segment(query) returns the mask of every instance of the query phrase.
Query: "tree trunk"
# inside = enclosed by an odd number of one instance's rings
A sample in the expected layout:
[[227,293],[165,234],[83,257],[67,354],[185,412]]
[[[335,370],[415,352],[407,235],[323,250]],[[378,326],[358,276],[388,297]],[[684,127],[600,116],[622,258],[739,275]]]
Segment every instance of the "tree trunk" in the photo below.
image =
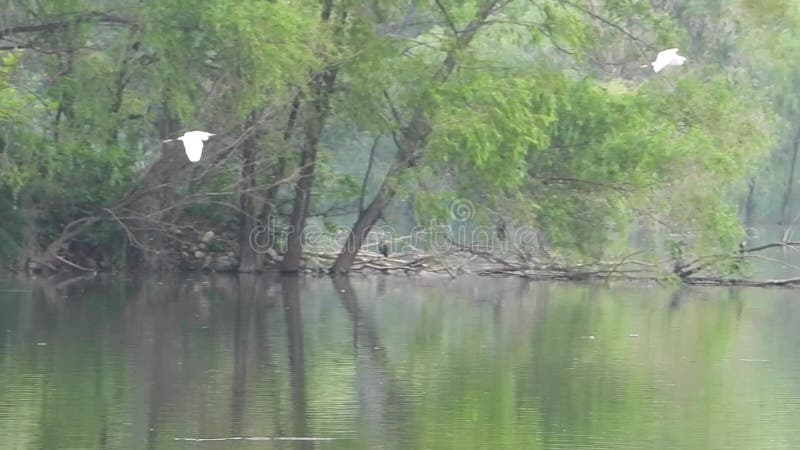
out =
[[752,177],[749,181],[748,186],[748,193],[745,205],[745,224],[747,227],[751,227],[754,225],[755,215],[755,192],[757,184],[757,180],[756,177]]
[[[393,167],[386,176],[377,194],[373,200],[360,214],[350,232],[344,245],[331,268],[331,272],[338,274],[345,273],[349,270],[367,235],[396,193],[395,185],[400,174],[413,165],[413,161],[419,157],[418,153],[424,145],[430,132],[430,126],[422,108],[418,108],[413,114],[407,126],[402,129],[399,141],[399,147]],[[435,77],[438,82],[445,83],[457,64],[457,53],[466,48],[500,2],[499,0],[489,0],[481,7],[476,16],[458,35],[454,46],[448,53]]]
[[311,107],[306,113],[304,142],[301,157],[299,177],[295,185],[295,194],[293,208],[290,217],[290,227],[287,237],[287,248],[281,269],[284,272],[295,272],[299,270],[303,249],[302,237],[309,210],[310,196],[313,186],[317,153],[319,143],[329,109],[329,100],[337,72],[337,68],[331,68],[313,80],[314,90],[314,97]]
[[317,155],[317,146],[320,137],[313,132],[318,128],[322,132],[322,117],[317,117],[309,120],[309,126],[306,130],[306,141],[303,145],[303,149],[300,159],[300,174],[294,189],[294,204],[289,221],[290,228],[286,240],[286,253],[283,258],[283,265],[280,269],[285,272],[297,272],[300,267],[300,259],[303,253],[302,233],[305,228],[311,190],[314,184],[314,172]]
[[800,148],[800,133],[799,131],[793,142],[793,152],[788,181],[781,208],[780,217],[780,223],[788,223],[793,219],[789,216],[791,212],[790,209],[790,205],[793,194],[793,186],[798,155]]
[[34,256],[26,258],[29,260],[27,270],[31,270],[31,262],[39,264],[50,270],[54,270],[59,263],[59,257],[58,253],[63,249],[68,246],[72,239],[79,235],[97,223],[103,220],[103,215],[96,215],[75,220],[64,227],[59,237],[54,240],[43,250]]
[[[300,100],[302,96],[302,91],[296,93],[291,104],[286,127],[283,133],[283,140],[288,149],[290,145],[300,108]],[[275,203],[281,184],[276,182],[267,189],[265,196],[265,201],[262,213],[263,219],[266,224],[270,223],[270,217],[273,213]],[[285,177],[287,159],[283,155],[278,158],[276,165],[272,171],[272,177],[276,180],[280,180]]]
[[255,155],[256,151],[255,144],[255,138],[251,136],[242,144],[242,155],[243,159],[241,175],[240,210],[239,214],[240,218],[239,243],[239,252],[240,260],[238,270],[240,272],[253,272],[259,269],[260,256],[251,245],[250,240],[250,236],[255,226],[255,201],[253,197],[253,190],[256,184],[255,175]]
[[396,193],[396,184],[398,176],[412,163],[416,149],[422,146],[430,131],[427,122],[421,112],[417,112],[409,125],[403,129],[395,162],[385,177],[376,195],[370,203],[359,215],[348,236],[344,245],[331,268],[331,272],[339,274],[348,272],[363,243],[371,229],[382,215],[384,210]]
[[[310,84],[312,95],[311,108],[306,109],[304,141],[301,157],[299,177],[295,185],[295,194],[287,238],[287,250],[284,255],[281,272],[292,273],[297,272],[300,267],[300,262],[303,252],[303,234],[309,210],[310,198],[314,181],[316,160],[319,142],[329,111],[330,98],[338,72],[338,66],[334,65],[314,76]],[[321,17],[322,21],[329,21],[332,13],[332,0],[324,0]]]

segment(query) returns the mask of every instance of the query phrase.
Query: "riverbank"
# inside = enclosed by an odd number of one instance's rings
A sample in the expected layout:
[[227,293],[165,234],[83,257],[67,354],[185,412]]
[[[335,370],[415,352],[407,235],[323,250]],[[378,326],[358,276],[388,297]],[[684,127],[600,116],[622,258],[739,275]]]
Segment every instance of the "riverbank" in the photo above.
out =
[[[425,252],[415,249],[387,255],[370,251],[360,251],[346,274],[334,274],[329,270],[338,256],[337,251],[308,250],[302,255],[300,269],[289,273],[320,276],[335,275],[366,275],[428,276],[455,279],[466,276],[519,278],[538,281],[611,281],[677,284],[706,286],[800,287],[800,268],[788,262],[769,257],[769,252],[796,248],[799,243],[791,242],[767,244],[728,254],[668,258],[661,260],[647,259],[639,252],[612,259],[569,263],[548,253],[492,252],[482,247],[457,245],[451,241],[447,251]],[[256,269],[241,271],[235,243],[225,235],[219,235],[209,230],[175,242],[160,254],[161,258],[174,263],[162,265],[161,270],[138,270],[106,264],[85,254],[71,254],[57,257],[60,264],[43,266],[32,259],[7,267],[7,272],[36,276],[65,275],[78,278],[93,277],[100,273],[261,273],[287,273],[281,264],[283,256],[271,248],[259,252]],[[768,261],[789,271],[773,272],[766,276],[764,271],[751,271],[753,263]]]

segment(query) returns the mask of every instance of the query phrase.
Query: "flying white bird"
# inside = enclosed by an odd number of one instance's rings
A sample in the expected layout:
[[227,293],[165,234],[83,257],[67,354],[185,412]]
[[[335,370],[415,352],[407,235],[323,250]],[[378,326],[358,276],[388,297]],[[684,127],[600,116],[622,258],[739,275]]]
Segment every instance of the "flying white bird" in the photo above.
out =
[[659,72],[669,66],[678,66],[683,65],[686,60],[686,58],[677,54],[679,50],[678,48],[672,48],[670,49],[664,50],[658,53],[655,61],[651,62],[650,64],[653,68],[654,72]]
[[162,142],[169,142],[179,140],[183,143],[187,157],[192,162],[198,162],[201,158],[203,146],[203,142],[208,140],[210,137],[215,135],[215,134],[202,131],[188,131],[181,136],[175,139],[169,139]]

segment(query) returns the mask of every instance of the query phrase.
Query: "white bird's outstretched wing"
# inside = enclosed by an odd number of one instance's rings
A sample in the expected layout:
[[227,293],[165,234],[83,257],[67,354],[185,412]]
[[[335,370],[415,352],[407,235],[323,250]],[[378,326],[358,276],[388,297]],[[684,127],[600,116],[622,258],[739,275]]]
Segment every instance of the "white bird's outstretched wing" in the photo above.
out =
[[675,55],[676,55],[679,50],[678,48],[670,48],[672,49],[667,49],[659,52],[657,55],[657,60],[660,59],[670,59]]
[[655,61],[651,63],[653,67],[654,72],[659,72],[669,65],[682,65],[685,60],[685,58],[681,56],[677,55],[679,48],[672,48],[665,50],[661,51],[658,53]]
[[201,158],[203,146],[203,138],[193,136],[189,137],[185,135],[180,138],[184,145],[186,154],[188,158],[191,162],[198,162]]
[[188,131],[181,136],[175,139],[170,139],[163,141],[164,143],[176,140],[182,141],[188,159],[192,162],[196,162],[200,160],[202,155],[203,143],[205,141],[216,134],[196,130],[194,131]]
[[215,135],[215,134],[203,131],[195,130],[197,131],[191,131],[184,133],[183,138],[198,139],[204,141],[208,140],[210,137]]

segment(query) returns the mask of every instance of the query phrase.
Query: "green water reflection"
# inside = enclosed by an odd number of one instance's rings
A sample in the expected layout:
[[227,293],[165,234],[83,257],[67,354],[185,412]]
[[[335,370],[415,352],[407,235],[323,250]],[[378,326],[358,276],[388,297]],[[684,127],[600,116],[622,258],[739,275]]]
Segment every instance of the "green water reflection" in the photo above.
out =
[[[800,303],[797,290],[711,289],[528,283],[519,280],[463,279],[455,281],[387,278],[332,280],[246,276],[238,277],[113,279],[68,283],[5,280],[0,287],[0,449],[83,448],[158,449],[183,448],[460,449],[723,449],[800,448],[800,326]],[[225,437],[325,437],[331,441],[184,441],[175,438],[221,438]]]

